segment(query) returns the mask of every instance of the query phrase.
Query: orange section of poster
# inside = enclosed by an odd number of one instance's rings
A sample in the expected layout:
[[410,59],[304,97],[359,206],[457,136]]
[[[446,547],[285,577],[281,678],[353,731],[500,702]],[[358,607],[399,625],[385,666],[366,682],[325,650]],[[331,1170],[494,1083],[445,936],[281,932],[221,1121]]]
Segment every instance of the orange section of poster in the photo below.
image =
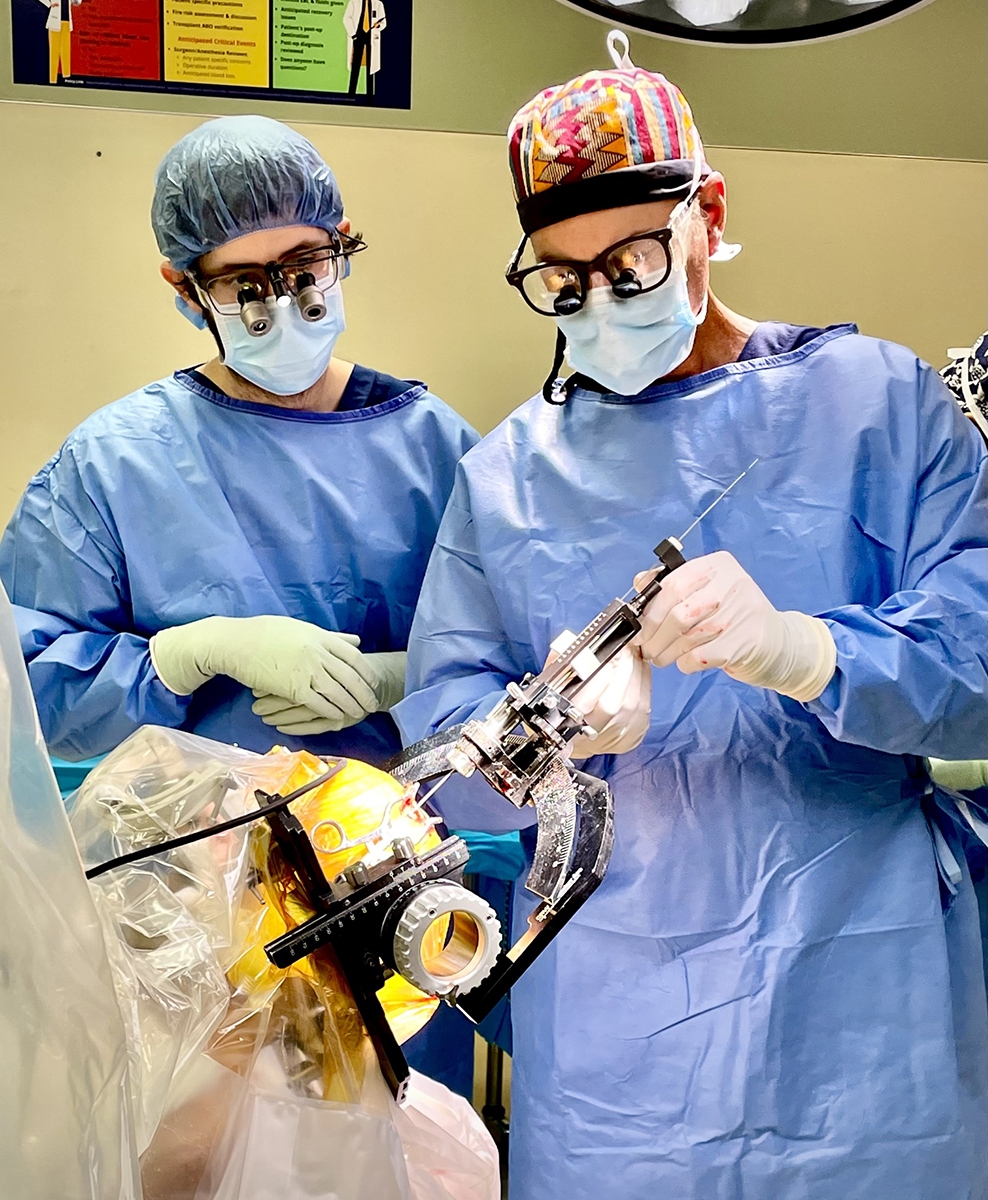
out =
[[269,83],[269,0],[164,0],[165,81],[234,87],[267,87]]

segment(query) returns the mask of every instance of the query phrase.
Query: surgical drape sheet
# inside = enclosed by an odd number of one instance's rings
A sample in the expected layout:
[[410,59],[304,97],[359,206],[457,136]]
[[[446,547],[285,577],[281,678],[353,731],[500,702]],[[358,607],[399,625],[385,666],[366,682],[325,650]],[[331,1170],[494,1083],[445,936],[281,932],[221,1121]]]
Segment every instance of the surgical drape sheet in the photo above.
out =
[[[983,1200],[986,1194],[986,1003],[976,908],[958,829],[932,795],[917,755],[978,758],[985,748],[985,451],[933,372],[901,347],[861,337],[844,326],[782,356],[737,363],[624,400],[577,389],[565,408],[531,400],[464,458],[427,575],[409,647],[409,696],[395,713],[407,742],[489,708],[506,682],[540,666],[560,629],[579,629],[632,581],[661,537],[678,534],[757,454],[761,462],[685,543],[688,556],[729,548],[779,609],[797,609],[826,619],[838,644],[838,674],[820,699],[806,706],[715,672],[686,676],[672,668],[654,672],[651,727],[640,749],[588,763],[614,789],[617,841],[604,884],[513,990],[512,1200],[801,1200]],[[473,779],[452,782],[436,796],[452,824],[500,830],[529,818]],[[937,821],[963,872],[952,895],[938,874],[930,821]]]
[[0,1145],[0,1193],[11,1200],[140,1200],[134,1130],[127,1098],[129,1081],[125,1035],[99,921],[44,747],[7,597],[0,587],[0,907],[4,916],[0,925]]
[[363,652],[403,650],[428,556],[452,482],[455,462],[477,437],[465,422],[421,385],[372,409],[326,414],[297,412],[219,398],[184,374],[152,384],[90,417],[30,483],[0,547],[0,572],[17,610],[18,626],[46,738],[53,753],[73,760],[110,750],[143,723],[177,727],[261,752],[276,744],[380,762],[398,749],[397,731],[387,714],[378,714],[343,732],[304,739],[279,734],[251,712],[252,694],[229,677],[216,677],[190,697],[176,697],[156,678],[147,642],[158,630],[209,616],[287,615],[360,636]]

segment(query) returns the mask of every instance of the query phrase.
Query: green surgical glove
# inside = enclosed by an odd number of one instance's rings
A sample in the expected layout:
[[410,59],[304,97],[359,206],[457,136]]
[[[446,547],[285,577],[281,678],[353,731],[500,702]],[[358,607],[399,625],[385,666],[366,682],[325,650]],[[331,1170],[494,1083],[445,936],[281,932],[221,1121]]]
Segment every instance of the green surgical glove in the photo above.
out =
[[162,684],[177,695],[189,695],[215,675],[227,675],[264,697],[277,696],[294,707],[304,707],[328,729],[337,730],[356,724],[380,708],[375,686],[380,684],[379,675],[368,666],[368,659],[386,656],[363,656],[357,648],[358,636],[331,632],[296,618],[268,615],[244,618],[211,617],[161,631],[150,640],[151,661]]
[[[267,724],[275,726],[280,732],[296,736],[307,736],[338,730],[347,726],[329,720],[308,705],[299,705],[281,696],[254,691],[258,699],[251,710]],[[387,712],[404,697],[406,652],[383,652],[361,655],[361,665],[366,678],[373,680],[372,685],[378,706],[371,711]]]
[[931,772],[935,781],[943,786],[959,791],[973,791],[988,785],[988,760],[953,761],[930,759]]

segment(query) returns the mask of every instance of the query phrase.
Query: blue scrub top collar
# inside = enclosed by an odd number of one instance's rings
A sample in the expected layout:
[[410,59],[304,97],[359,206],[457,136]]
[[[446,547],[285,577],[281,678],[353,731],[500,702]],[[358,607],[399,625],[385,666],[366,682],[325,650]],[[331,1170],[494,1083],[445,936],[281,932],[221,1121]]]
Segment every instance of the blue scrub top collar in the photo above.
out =
[[427,393],[426,384],[410,381],[407,391],[380,404],[365,408],[330,412],[318,412],[295,410],[232,398],[215,388],[209,387],[195,379],[191,372],[198,368],[184,368],[174,373],[174,378],[183,386],[197,395],[220,407],[271,419],[324,424],[369,420],[401,409]]
[[572,400],[597,402],[618,405],[649,403],[687,395],[725,377],[797,363],[834,339],[860,332],[854,323],[831,325],[818,335],[792,351],[777,355],[748,359],[726,364],[703,373],[671,382],[651,385],[633,397],[576,386],[569,395]]

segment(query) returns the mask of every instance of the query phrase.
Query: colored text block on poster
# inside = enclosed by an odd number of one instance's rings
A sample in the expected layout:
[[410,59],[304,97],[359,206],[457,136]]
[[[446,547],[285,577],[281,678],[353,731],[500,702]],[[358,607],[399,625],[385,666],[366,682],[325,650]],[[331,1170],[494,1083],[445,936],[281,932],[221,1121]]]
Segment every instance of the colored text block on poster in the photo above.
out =
[[160,26],[157,0],[87,0],[73,10],[73,41],[72,60],[74,73],[82,76],[134,80],[156,80],[160,78]]
[[164,0],[165,28],[165,77],[166,81],[226,86],[268,87],[269,11],[267,0]]
[[349,75],[347,63],[349,41],[343,23],[345,0],[273,0],[273,83],[275,88],[331,92],[346,92]]

